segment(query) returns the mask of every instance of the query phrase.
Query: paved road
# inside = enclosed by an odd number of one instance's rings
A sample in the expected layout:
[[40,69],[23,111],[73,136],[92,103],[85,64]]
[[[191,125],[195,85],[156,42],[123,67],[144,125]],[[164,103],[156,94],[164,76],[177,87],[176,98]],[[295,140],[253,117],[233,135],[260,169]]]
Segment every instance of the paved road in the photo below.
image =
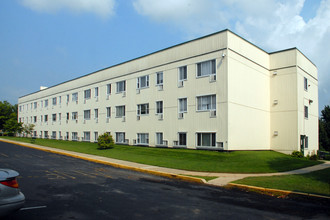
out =
[[0,142],[0,167],[11,168],[20,172],[21,176],[19,180],[21,188],[27,199],[25,209],[14,214],[8,219],[150,219],[299,219],[304,218],[313,219],[330,219],[330,202],[325,200],[305,200],[301,199],[291,200],[286,200],[250,193],[176,181],[164,178],[111,167],[64,156],[36,150],[6,143]]

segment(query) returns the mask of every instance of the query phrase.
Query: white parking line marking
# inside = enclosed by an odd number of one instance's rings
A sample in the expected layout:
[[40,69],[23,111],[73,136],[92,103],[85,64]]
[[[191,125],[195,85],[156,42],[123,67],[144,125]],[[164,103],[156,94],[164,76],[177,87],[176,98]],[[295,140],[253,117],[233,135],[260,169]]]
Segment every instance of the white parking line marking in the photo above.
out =
[[35,209],[39,209],[48,207],[46,206],[37,206],[35,207],[31,207],[21,208],[20,211],[28,210]]

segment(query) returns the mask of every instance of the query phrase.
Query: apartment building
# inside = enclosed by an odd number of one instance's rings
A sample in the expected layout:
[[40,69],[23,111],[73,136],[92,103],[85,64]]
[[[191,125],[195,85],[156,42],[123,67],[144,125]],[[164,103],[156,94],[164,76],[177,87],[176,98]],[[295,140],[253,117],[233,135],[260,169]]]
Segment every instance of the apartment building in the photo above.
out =
[[318,83],[316,66],[296,48],[268,53],[244,39],[229,30],[225,30],[168,48],[64,82],[18,98],[18,121],[35,124],[34,135],[40,138],[49,138],[73,141],[97,141],[98,135],[108,132],[114,137],[116,143],[132,145],[141,145],[161,147],[222,150],[274,150],[287,153],[297,150],[302,151],[305,155],[315,153],[318,148]]

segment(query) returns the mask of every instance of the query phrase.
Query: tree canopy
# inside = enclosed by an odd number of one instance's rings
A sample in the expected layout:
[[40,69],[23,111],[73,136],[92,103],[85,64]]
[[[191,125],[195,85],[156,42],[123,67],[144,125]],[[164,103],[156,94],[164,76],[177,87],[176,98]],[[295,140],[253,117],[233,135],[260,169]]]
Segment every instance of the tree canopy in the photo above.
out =
[[319,120],[319,145],[321,150],[324,149],[322,150],[330,151],[330,106],[328,105],[327,104],[321,112],[321,116]]
[[17,104],[13,105],[6,101],[0,101],[0,130],[2,130],[9,133],[9,134],[13,134],[22,132],[22,123],[18,123],[17,118]]

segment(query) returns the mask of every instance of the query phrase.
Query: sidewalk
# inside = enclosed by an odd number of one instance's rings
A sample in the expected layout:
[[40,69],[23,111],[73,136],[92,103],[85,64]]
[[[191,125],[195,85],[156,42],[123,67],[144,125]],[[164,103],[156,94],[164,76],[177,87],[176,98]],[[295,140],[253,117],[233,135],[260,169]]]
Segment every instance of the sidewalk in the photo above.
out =
[[[270,176],[279,175],[302,174],[324,169],[330,167],[330,161],[325,161],[325,163],[313,166],[291,171],[275,173],[250,174],[228,173],[223,173],[201,172],[180,170],[176,169],[153,166],[115,159],[99,156],[86,154],[82,153],[69,151],[32,144],[14,141],[0,138],[0,141],[11,143],[22,146],[59,154],[73,157],[98,163],[109,165],[115,167],[132,170],[162,176],[194,182],[203,183],[210,185],[219,186],[223,186],[233,181],[247,177]],[[183,175],[200,176],[208,176],[219,177],[207,182],[203,179],[193,177],[185,176]]]

